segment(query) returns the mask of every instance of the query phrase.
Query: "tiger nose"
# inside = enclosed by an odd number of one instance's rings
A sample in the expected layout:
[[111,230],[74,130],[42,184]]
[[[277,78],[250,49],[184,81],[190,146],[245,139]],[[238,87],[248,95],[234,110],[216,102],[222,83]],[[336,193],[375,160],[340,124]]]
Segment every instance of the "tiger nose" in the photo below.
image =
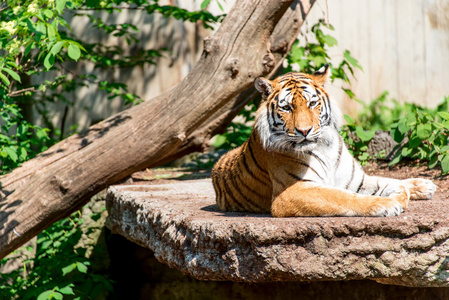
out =
[[301,129],[295,128],[295,131],[297,135],[301,134],[305,137],[311,132],[312,128],[313,127],[309,127],[307,128],[303,128]]

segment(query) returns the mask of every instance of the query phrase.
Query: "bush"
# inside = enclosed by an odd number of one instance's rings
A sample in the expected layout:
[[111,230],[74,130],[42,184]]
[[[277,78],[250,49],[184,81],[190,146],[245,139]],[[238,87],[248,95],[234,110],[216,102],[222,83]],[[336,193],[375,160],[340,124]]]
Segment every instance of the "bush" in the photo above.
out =
[[393,99],[388,99],[388,93],[385,92],[363,108],[356,120],[348,116],[345,116],[347,123],[342,130],[342,134],[352,154],[360,160],[364,164],[371,158],[366,152],[368,143],[373,137],[376,130],[390,131],[391,135],[395,141],[399,143],[400,152],[398,150],[389,164],[394,165],[406,159],[410,160],[427,162],[430,168],[440,167],[443,174],[449,174],[449,147],[448,143],[449,129],[449,97],[444,97],[443,102],[434,109],[425,108],[418,105],[409,103],[401,104],[397,101]]
[[[76,212],[68,218],[58,221],[38,235],[35,257],[24,257],[23,267],[8,274],[0,274],[0,299],[63,299],[64,295],[70,295],[75,299],[94,299],[98,296],[113,291],[112,282],[107,275],[94,271],[91,267],[92,261],[84,256],[88,246],[78,246],[83,233],[81,226],[83,221],[80,217],[80,212]],[[4,265],[10,258],[0,260],[0,265]],[[15,254],[21,254],[19,249]],[[91,218],[97,218],[94,214]],[[33,249],[28,249],[30,253]]]

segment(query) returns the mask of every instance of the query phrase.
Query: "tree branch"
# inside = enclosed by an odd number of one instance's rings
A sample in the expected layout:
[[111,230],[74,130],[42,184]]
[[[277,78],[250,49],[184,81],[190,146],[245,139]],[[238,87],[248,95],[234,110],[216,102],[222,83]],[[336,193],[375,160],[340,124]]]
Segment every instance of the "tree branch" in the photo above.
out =
[[[264,0],[247,0],[237,2],[213,37],[206,40],[203,54],[194,69],[180,84],[159,96],[111,117],[100,123],[90,127],[87,132],[69,137],[10,173],[0,177],[0,190],[3,198],[0,202],[0,257],[3,257],[27,241],[57,220],[67,216],[81,207],[97,192],[139,170],[160,163],[163,158],[174,154],[183,144],[188,142],[188,137],[206,123],[215,122],[211,117],[224,109],[229,102],[253,84],[254,78],[270,74],[281,61],[277,61],[270,42],[270,38],[276,25],[294,1]],[[303,10],[302,17],[308,12],[304,8],[309,7],[313,0],[303,0],[298,8]]]

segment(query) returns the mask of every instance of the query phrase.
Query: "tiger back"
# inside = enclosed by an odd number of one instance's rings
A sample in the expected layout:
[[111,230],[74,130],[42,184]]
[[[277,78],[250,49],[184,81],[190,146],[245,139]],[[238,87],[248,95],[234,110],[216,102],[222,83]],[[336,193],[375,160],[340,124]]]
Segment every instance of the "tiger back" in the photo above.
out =
[[407,206],[409,199],[430,199],[437,188],[430,180],[418,179],[398,180],[366,175],[358,162],[350,155],[339,133],[341,113],[329,96],[324,87],[330,69],[326,66],[314,74],[290,73],[283,75],[272,81],[262,78],[256,79],[255,86],[262,94],[262,102],[256,113],[255,124],[249,139],[241,146],[223,155],[215,165],[211,173],[218,209],[225,211],[243,211],[259,213],[269,213],[277,217],[304,216],[391,216],[400,214]]

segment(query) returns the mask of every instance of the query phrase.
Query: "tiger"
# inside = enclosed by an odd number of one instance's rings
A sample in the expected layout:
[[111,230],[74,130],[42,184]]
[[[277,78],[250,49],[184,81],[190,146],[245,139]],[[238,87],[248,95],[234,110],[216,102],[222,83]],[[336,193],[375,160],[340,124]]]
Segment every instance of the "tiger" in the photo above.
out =
[[255,87],[262,95],[261,103],[256,112],[255,121],[250,137],[239,147],[224,154],[216,163],[211,172],[218,210],[270,214],[274,217],[370,216],[377,217],[399,216],[407,207],[410,200],[431,199],[437,188],[431,180],[416,178],[401,180],[367,175],[348,150],[339,132],[342,114],[324,87],[330,72],[330,66],[326,65],[313,74],[299,73],[287,73],[271,81],[262,77],[257,78],[254,83]]

